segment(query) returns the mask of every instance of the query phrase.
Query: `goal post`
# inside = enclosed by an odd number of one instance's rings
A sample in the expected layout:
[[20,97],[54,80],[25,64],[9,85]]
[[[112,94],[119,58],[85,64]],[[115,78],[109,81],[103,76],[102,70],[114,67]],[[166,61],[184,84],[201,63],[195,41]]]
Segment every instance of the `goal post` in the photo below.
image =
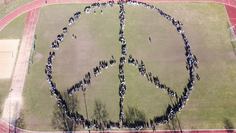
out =
[[228,29],[231,40],[232,41],[236,41],[236,31],[235,27],[236,25],[232,26],[229,28]]

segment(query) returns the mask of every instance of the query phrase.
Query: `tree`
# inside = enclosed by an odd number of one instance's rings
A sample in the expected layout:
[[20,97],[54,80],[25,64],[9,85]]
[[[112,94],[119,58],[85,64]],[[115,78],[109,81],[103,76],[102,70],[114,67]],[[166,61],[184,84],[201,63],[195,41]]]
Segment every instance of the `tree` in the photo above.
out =
[[128,125],[132,123],[139,122],[145,122],[146,120],[145,113],[142,111],[141,111],[137,109],[139,108],[135,107],[128,106],[128,111],[125,112],[125,114],[126,120]]
[[[54,106],[53,116],[52,121],[52,123],[51,123],[54,129],[58,129],[64,131],[75,131],[76,129],[76,124],[75,120],[71,119],[70,119],[63,113],[63,109],[61,105],[59,107],[57,103]],[[78,110],[79,104],[79,102],[74,95],[70,96],[69,97],[67,93],[65,93],[61,95],[64,99],[62,100],[63,102],[67,101],[66,105],[68,110],[69,110],[72,112],[68,112],[68,116],[75,116],[75,114],[77,114],[76,110]]]
[[234,132],[232,131],[234,130],[230,130],[230,129],[234,129],[235,128],[233,124],[228,118],[224,118],[224,121],[223,119],[225,129],[228,129],[227,131],[230,133]]
[[19,117],[16,121],[15,123],[15,127],[17,127],[23,129],[25,128],[24,116],[23,111],[20,111],[20,113]]
[[108,121],[107,121],[109,114],[106,109],[106,105],[104,104],[99,100],[95,100],[94,115],[95,116],[93,116],[95,120],[97,120],[102,128],[104,129],[105,125]]

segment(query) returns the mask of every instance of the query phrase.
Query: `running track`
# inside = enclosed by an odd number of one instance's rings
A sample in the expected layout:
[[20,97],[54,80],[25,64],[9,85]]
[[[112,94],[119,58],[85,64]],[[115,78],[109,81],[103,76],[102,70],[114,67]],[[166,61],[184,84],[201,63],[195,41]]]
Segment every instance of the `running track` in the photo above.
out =
[[[34,33],[39,14],[40,8],[41,6],[45,6],[45,0],[37,0],[35,1],[18,8],[6,16],[1,20],[0,21],[0,31],[9,23],[16,18],[22,14],[27,12],[26,23],[20,49],[19,52],[18,58],[13,76],[12,84],[11,85],[11,89],[15,88],[10,92],[12,96],[16,97],[16,101],[21,98],[22,91],[23,89],[27,66],[31,48],[31,44],[33,40]],[[232,26],[236,25],[236,1],[234,0],[159,0],[142,0],[140,1],[147,2],[159,2],[182,1],[201,1],[216,2],[225,4],[226,9]],[[0,133],[14,132],[21,133],[34,133],[31,131],[29,131],[16,128],[14,126],[10,125],[4,121],[5,120],[0,119]],[[72,3],[88,3],[97,2],[97,0],[47,0],[47,5],[51,4]],[[236,130],[184,130],[181,132],[186,133],[195,133],[199,132],[204,133],[227,133],[232,132],[236,133]],[[174,132],[176,133],[180,133],[180,131],[156,131],[154,132],[161,133],[170,133]],[[12,115],[14,114],[8,111],[13,109],[4,108],[3,116],[6,112]],[[144,133],[154,133],[151,131],[141,131]],[[12,104],[13,100],[11,103],[10,101],[10,108],[11,108]],[[41,133],[39,132],[33,132],[36,133]]]
[[[15,10],[6,16],[1,20],[0,21],[0,31],[9,23],[16,18],[22,14],[27,12],[33,9],[38,8],[42,6],[45,6],[45,0],[37,0],[35,1],[20,7]],[[225,4],[225,6],[227,10],[231,24],[232,26],[236,24],[236,1],[234,0],[138,0],[136,1],[151,2],[162,2],[179,1],[201,1],[216,2]],[[98,0],[47,0],[47,4],[53,4],[70,3],[87,3],[98,2]],[[116,1],[118,0],[114,0]]]

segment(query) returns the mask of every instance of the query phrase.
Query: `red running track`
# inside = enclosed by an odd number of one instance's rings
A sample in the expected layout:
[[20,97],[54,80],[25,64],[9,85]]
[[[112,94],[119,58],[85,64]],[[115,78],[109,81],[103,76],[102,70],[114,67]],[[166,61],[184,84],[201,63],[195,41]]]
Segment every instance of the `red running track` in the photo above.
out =
[[[27,12],[33,9],[38,8],[42,6],[45,6],[45,0],[36,0],[36,1],[29,3],[18,8],[10,13],[2,19],[0,21],[0,31],[9,23],[16,18],[22,14]],[[230,20],[232,26],[236,24],[236,1],[234,0],[138,0],[136,1],[151,2],[165,2],[182,1],[201,1],[216,2],[225,4],[225,6],[227,10]],[[54,4],[71,3],[87,3],[98,2],[98,0],[47,0],[47,5],[50,4]],[[116,1],[118,0],[114,0]]]
[[[33,38],[34,38],[34,34],[36,26],[36,22],[37,23],[40,10],[40,8],[36,8],[32,10],[27,12],[26,22],[23,35],[23,38],[22,38],[20,47],[16,64],[15,68],[11,85],[11,88],[15,88],[9,93],[11,93],[11,97],[14,97],[14,99],[18,99],[17,98],[21,99],[24,83],[26,75],[26,71],[31,50]],[[9,132],[9,131],[13,132],[14,130],[15,129],[11,126],[10,126],[1,120],[0,121],[0,133]],[[11,110],[5,106],[3,113],[3,119],[5,115],[8,116]],[[14,101],[16,100],[11,100],[10,105],[11,107],[13,103],[13,107],[14,105]],[[19,108],[14,110],[19,110],[15,112],[17,112],[21,109]],[[6,102],[7,104],[9,103],[7,102]]]
[[[32,41],[36,24],[40,7],[43,6],[51,4],[75,3],[87,3],[98,2],[98,0],[47,0],[47,4],[45,4],[45,0],[37,0],[35,1],[30,3],[22,6],[13,11],[2,19],[1,21],[0,19],[0,31],[9,23],[16,18],[22,14],[28,12],[27,14],[26,23],[26,27],[25,25],[23,40],[27,41],[26,45],[27,44],[30,44]],[[163,2],[184,1],[201,1],[216,2],[225,4],[226,9],[231,23],[231,27],[236,25],[236,1],[234,0],[159,0],[142,0],[140,1],[147,2]],[[0,120],[0,133],[11,133],[15,132],[20,133],[41,133],[43,132],[38,132],[23,130],[24,129],[15,128],[14,126],[10,125],[1,119]],[[200,133],[198,132],[205,133],[236,133],[236,130],[215,130],[212,129],[208,130],[184,130],[181,132],[186,133]],[[157,133],[179,133],[182,131],[154,131]],[[142,133],[155,133],[152,131],[142,131]],[[30,49],[28,45],[26,50]],[[120,133],[122,133],[125,131],[120,131]],[[34,22],[31,22],[33,18]],[[31,14],[36,14],[37,15],[33,15]],[[28,55],[26,59],[28,59]],[[141,0],[136,0],[139,1]],[[26,52],[29,53],[31,52]],[[98,133],[100,132],[95,132]]]
[[[139,131],[141,133],[236,133],[236,130],[223,130],[217,129],[219,130],[208,129],[210,130],[186,130],[178,131],[170,130],[166,130],[150,131],[152,130],[148,131]],[[5,122],[1,120],[0,121],[0,133],[46,133],[44,132],[30,131],[17,128],[13,127],[15,126],[10,125]],[[119,131],[113,132],[109,131],[111,132],[103,132],[106,133],[136,133],[137,131],[129,132],[131,131]],[[78,131],[76,132],[72,132],[75,133],[86,133],[84,132],[88,133],[88,131]],[[100,133],[102,132],[90,131],[93,133]],[[54,133],[52,132],[46,132],[49,133]]]

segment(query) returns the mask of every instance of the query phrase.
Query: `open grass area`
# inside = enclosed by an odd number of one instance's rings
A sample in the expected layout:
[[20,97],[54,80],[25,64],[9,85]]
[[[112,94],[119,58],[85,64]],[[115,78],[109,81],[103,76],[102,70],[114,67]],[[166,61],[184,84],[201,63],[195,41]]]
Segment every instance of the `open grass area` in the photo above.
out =
[[[57,89],[63,93],[73,85],[81,80],[89,71],[92,77],[90,86],[86,87],[85,95],[88,114],[90,120],[94,118],[93,114],[95,101],[99,100],[106,105],[106,109],[109,114],[108,119],[114,121],[118,121],[119,117],[119,96],[118,91],[119,87],[118,70],[118,65],[113,66],[104,71],[95,78],[92,70],[102,60],[109,60],[113,54],[118,64],[121,53],[121,46],[118,41],[119,35],[119,8],[117,5],[111,8],[103,9],[103,16],[98,9],[96,16],[92,13],[83,15],[75,24],[68,26],[68,20],[76,11],[83,11],[84,7],[90,4],[70,4],[66,5],[57,5],[45,6],[41,8],[36,30],[37,39],[34,59],[34,63],[30,68],[30,74],[26,78],[25,86],[23,94],[24,98],[24,109],[26,129],[33,130],[47,131],[54,130],[51,125],[51,122],[56,101],[55,97],[51,98],[49,92],[49,85],[46,81],[46,77],[44,71],[49,51],[52,51],[51,44],[62,31],[62,27],[68,27],[68,32],[60,46],[59,50],[55,50],[56,57],[53,61],[53,80],[56,84]],[[224,129],[224,118],[229,119],[236,126],[235,113],[236,109],[234,105],[235,97],[236,77],[235,62],[236,57],[232,48],[227,28],[229,22],[225,8],[223,4],[207,2],[178,2],[166,3],[162,3],[151,3],[155,6],[183,23],[185,32],[190,42],[192,53],[196,55],[200,62],[200,67],[197,71],[201,77],[201,81],[196,81],[196,85],[194,90],[191,94],[188,103],[178,116],[179,123],[182,129]],[[188,81],[188,73],[185,68],[186,57],[185,56],[184,41],[173,25],[154,11],[143,7],[133,6],[125,6],[126,16],[125,29],[124,33],[128,48],[128,55],[131,54],[136,59],[144,61],[148,72],[152,72],[153,75],[159,77],[161,83],[165,84],[180,95]],[[147,78],[140,75],[137,68],[125,64],[125,76],[127,87],[127,91],[124,100],[124,111],[127,111],[128,107],[135,107],[145,114],[147,122],[154,117],[163,115],[167,107],[171,102],[166,91],[155,88],[154,84],[148,83]],[[86,112],[84,96],[81,91],[74,94],[79,100],[78,112],[86,118]],[[158,129],[166,129],[169,127],[159,125]],[[72,39],[72,34],[76,35],[78,39]],[[152,44],[147,38],[152,37]]]
[[[25,25],[26,14],[24,14],[18,17],[7,25],[7,26],[3,28],[0,32],[0,39],[20,39],[22,38]],[[0,115],[2,118],[2,113],[4,106],[5,99],[6,99],[9,93],[10,88],[12,79],[12,77],[9,79],[0,79],[0,91],[1,89],[0,98]],[[2,61],[1,63],[3,63]],[[14,73],[14,70],[13,71]]]

